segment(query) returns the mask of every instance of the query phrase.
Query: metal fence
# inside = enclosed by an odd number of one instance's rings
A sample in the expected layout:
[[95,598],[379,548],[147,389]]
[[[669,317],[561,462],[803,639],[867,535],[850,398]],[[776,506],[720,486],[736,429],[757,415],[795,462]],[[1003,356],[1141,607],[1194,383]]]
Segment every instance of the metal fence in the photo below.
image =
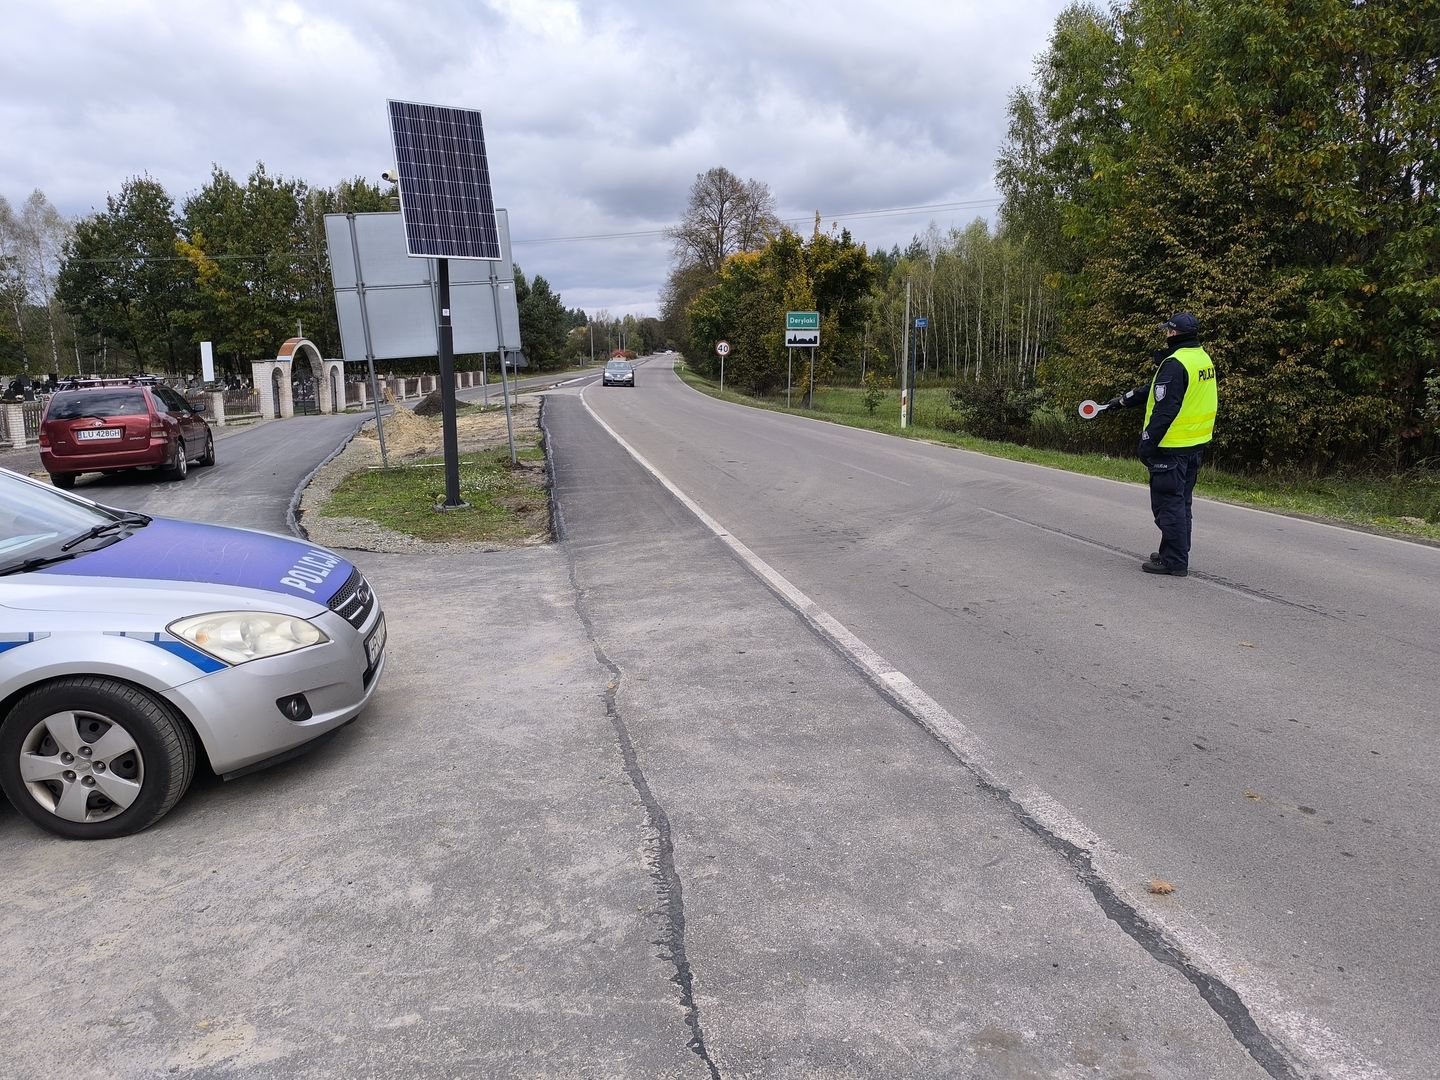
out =
[[46,395],[31,402],[25,402],[22,406],[22,412],[24,420],[24,434],[27,442],[32,442],[38,440],[43,414],[50,396]]
[[224,407],[227,418],[236,417],[258,415],[260,410],[259,395],[255,390],[236,389],[223,391],[223,397]]

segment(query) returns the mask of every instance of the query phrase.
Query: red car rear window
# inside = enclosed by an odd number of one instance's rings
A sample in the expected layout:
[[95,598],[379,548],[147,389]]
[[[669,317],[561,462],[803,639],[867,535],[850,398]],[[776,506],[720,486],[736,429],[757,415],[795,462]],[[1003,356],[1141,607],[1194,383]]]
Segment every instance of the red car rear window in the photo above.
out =
[[63,392],[57,394],[51,399],[45,418],[49,420],[62,420],[91,416],[101,418],[146,414],[149,410],[143,393],[140,389],[118,388]]

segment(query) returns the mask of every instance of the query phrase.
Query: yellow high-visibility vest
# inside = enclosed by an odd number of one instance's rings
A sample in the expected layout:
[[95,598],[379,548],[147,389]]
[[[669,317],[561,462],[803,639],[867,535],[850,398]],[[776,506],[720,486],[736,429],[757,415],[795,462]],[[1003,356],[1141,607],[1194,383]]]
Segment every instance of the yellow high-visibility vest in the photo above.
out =
[[[1179,412],[1159,444],[1160,448],[1182,448],[1202,445],[1211,441],[1218,405],[1217,379],[1213,361],[1201,347],[1177,349],[1168,359],[1175,359],[1185,367],[1188,378],[1188,386]],[[1159,367],[1152,379],[1142,430],[1149,426],[1155,402],[1155,382],[1159,372]]]

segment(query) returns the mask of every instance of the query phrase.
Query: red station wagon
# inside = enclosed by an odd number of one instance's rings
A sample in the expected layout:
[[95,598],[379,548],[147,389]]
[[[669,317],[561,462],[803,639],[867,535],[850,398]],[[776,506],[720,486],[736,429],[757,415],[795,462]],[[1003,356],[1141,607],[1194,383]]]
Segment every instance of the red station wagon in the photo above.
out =
[[174,480],[185,479],[190,461],[206,466],[215,464],[214,437],[198,406],[191,406],[183,396],[167,386],[113,385],[58,391],[48,403],[39,434],[41,461],[55,487],[72,488],[81,473],[96,471],[108,473],[132,469],[161,469]]

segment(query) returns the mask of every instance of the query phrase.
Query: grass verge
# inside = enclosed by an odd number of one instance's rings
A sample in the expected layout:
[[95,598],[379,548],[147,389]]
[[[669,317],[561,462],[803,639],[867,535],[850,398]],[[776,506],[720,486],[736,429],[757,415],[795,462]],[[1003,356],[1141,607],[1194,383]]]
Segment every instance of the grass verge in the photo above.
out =
[[[1440,474],[1424,472],[1381,478],[1340,476],[1316,478],[1241,475],[1205,467],[1201,472],[1197,493],[1213,499],[1354,526],[1385,534],[1440,542]],[[783,396],[777,399],[750,397],[727,388],[722,394],[716,382],[701,377],[685,364],[676,364],[676,371],[688,385],[713,397],[753,407],[794,414],[903,437],[949,445],[997,457],[1043,465],[1067,471],[1142,484],[1146,474],[1137,459],[1040,449],[976,438],[918,424],[902,430],[898,422],[898,395],[892,392],[872,417],[865,408],[859,388],[825,388],[816,390],[814,410],[786,405]],[[946,388],[921,388],[916,410],[921,415],[946,408]],[[798,388],[791,401],[803,400]]]
[[508,447],[502,446],[460,455],[459,469],[460,493],[468,508],[441,511],[436,508],[445,498],[445,474],[442,456],[427,457],[398,467],[369,469],[349,475],[335,490],[320,512],[325,517],[364,518],[388,529],[429,543],[516,544],[550,532],[543,445],[538,438],[532,443],[517,445],[517,465],[510,464]]

